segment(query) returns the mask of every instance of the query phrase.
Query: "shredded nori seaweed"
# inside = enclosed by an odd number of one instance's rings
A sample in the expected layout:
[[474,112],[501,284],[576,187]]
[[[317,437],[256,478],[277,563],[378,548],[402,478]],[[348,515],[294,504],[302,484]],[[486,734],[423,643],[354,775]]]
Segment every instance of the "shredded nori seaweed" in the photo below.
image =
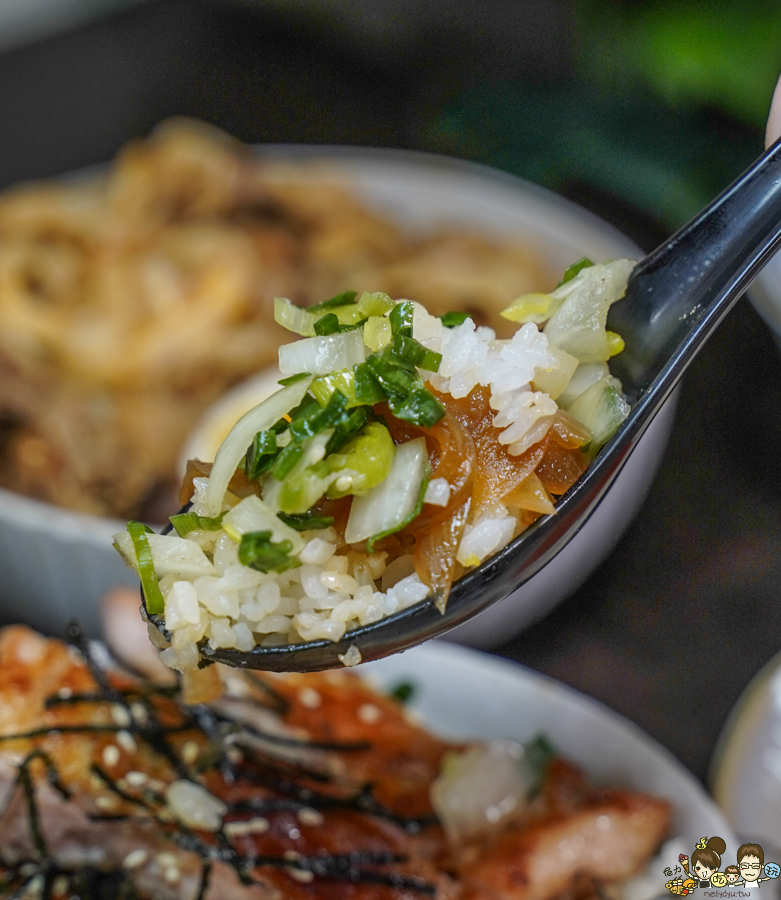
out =
[[[305,807],[323,810],[345,809],[389,821],[413,834],[436,821],[433,817],[406,818],[396,815],[376,801],[370,783],[357,790],[335,783],[332,775],[272,754],[273,747],[350,753],[370,749],[369,742],[321,742],[267,732],[204,705],[187,706],[179,699],[177,687],[138,684],[121,688],[113,685],[91,650],[91,646],[78,625],[72,622],[67,631],[68,641],[79,651],[94,681],[96,690],[71,694],[56,694],[45,699],[45,708],[52,710],[62,706],[119,705],[127,714],[128,724],[68,723],[0,736],[0,742],[33,741],[55,735],[111,735],[127,731],[170,765],[176,776],[197,783],[206,771],[217,770],[227,785],[239,779],[274,792],[274,796],[254,797],[228,804],[231,820],[240,822],[242,814],[256,815],[298,811]],[[113,823],[156,821],[162,837],[183,850],[197,854],[203,862],[196,900],[205,900],[214,862],[228,864],[244,884],[263,884],[252,873],[263,868],[306,871],[322,880],[383,885],[429,895],[436,893],[433,885],[418,877],[392,870],[393,866],[406,861],[406,856],[391,853],[358,851],[345,854],[281,855],[241,854],[223,827],[206,838],[169,816],[163,796],[143,785],[133,792],[94,760],[90,767],[93,777],[132,811],[86,814],[91,821]],[[36,762],[42,766],[49,785],[66,801],[73,802],[73,795],[51,757],[38,746],[18,765],[17,788],[23,792],[34,857],[0,871],[0,897],[13,898],[31,892],[46,900],[54,896],[54,884],[68,883],[65,897],[91,900],[142,900],[130,873],[120,868],[103,871],[87,867],[74,871],[60,868],[50,854],[42,826],[32,769]],[[263,696],[241,699],[285,716],[291,703],[258,675],[250,673],[249,681]],[[194,765],[186,764],[168,738],[188,731],[207,739]],[[329,784],[329,790],[341,789],[341,794],[323,793],[310,785]],[[163,725],[159,716],[161,701],[170,705]],[[236,762],[228,751],[239,745],[242,758]],[[253,739],[252,746],[237,741],[243,733]]]

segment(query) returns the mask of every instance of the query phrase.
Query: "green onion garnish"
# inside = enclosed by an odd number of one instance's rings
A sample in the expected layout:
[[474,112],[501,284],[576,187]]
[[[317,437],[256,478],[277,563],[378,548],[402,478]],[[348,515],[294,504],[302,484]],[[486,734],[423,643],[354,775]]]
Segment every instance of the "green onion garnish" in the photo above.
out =
[[387,394],[381,386],[368,363],[365,362],[354,366],[355,386],[355,393],[356,399],[359,403],[371,406],[388,398]]
[[467,319],[472,317],[471,315],[465,312],[458,312],[452,311],[438,316],[441,320],[444,326],[450,328],[456,327],[462,324]]
[[413,324],[414,304],[410,301],[402,301],[394,306],[389,315],[390,322],[393,335],[403,334],[411,338]]
[[359,431],[360,431],[369,419],[371,411],[365,407],[357,407],[342,417],[337,423],[333,434],[329,440],[325,450],[327,455],[338,451]]
[[259,531],[242,535],[238,553],[240,562],[244,565],[265,573],[272,571],[281,572],[300,566],[300,562],[295,556],[291,557],[292,543],[288,539],[277,542],[271,541],[272,531]]
[[582,270],[594,265],[593,261],[586,257],[583,257],[565,269],[562,279],[556,287],[560,287],[571,280]]
[[304,453],[304,448],[299,444],[290,444],[281,451],[276,458],[272,471],[272,475],[276,480],[281,481],[287,476]]
[[277,383],[282,386],[286,386],[294,383],[309,377],[309,373],[305,372],[300,373],[288,376],[279,380]]
[[414,683],[410,682],[400,682],[390,691],[389,696],[398,702],[403,704],[407,702],[413,697],[416,692],[416,687]]
[[273,429],[257,432],[246,454],[244,469],[246,477],[250,480],[256,480],[272,467],[277,454],[277,432]]
[[185,512],[171,516],[169,520],[179,536],[184,537],[192,531],[197,530],[214,531],[219,530],[222,526],[222,522],[225,512],[215,517],[200,516],[192,512]]
[[155,572],[151,548],[146,535],[154,533],[149,527],[138,521],[129,521],[127,529],[132,541],[138,567],[139,575],[148,613],[155,615],[164,613],[164,599],[159,587],[158,580]]
[[313,530],[320,530],[330,527],[334,521],[334,517],[328,516],[322,516],[310,511],[303,514],[290,514],[282,512],[277,513],[278,518],[286,524],[298,531]]
[[314,312],[322,310],[326,310],[341,306],[356,304],[357,291],[345,291],[325,301],[307,308],[308,312]]
[[328,313],[314,323],[315,334],[319,336],[327,336],[339,332],[340,328],[339,320],[336,314],[332,313]]
[[315,436],[327,428],[334,427],[341,418],[348,402],[347,398],[339,390],[335,390],[324,407],[315,402],[313,406],[295,417],[290,424],[291,437],[294,442],[301,442],[307,438]]
[[555,748],[546,735],[539,734],[524,744],[524,755],[536,775],[535,782],[530,792],[531,797],[537,793],[543,785],[550,764],[557,755]]
[[437,352],[429,350],[415,339],[402,334],[396,334],[393,343],[393,353],[401,360],[414,366],[433,372],[437,372],[443,356]]
[[390,395],[398,395],[404,398],[422,385],[422,380],[413,366],[406,364],[395,355],[391,347],[386,347],[381,351],[368,357],[366,364],[382,388]]
[[394,397],[389,398],[389,405],[394,415],[400,419],[426,428],[430,428],[446,415],[446,410],[428,389],[421,388],[401,400]]

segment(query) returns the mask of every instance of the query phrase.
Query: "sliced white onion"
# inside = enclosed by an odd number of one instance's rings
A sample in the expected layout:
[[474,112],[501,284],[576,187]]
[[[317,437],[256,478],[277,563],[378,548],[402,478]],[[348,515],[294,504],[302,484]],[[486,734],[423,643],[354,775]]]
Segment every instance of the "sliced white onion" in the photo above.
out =
[[596,363],[581,363],[574,372],[567,386],[557,399],[557,403],[561,408],[568,410],[574,401],[585,391],[600,380],[609,376],[609,370],[606,362]]
[[606,361],[610,356],[606,333],[606,320],[609,307],[623,296],[634,264],[632,260],[620,259],[604,264],[598,264],[584,269],[568,284],[570,288],[569,295],[551,317],[544,329],[544,333],[552,344],[574,356],[581,362],[595,362]]
[[447,754],[443,762],[442,773],[431,785],[430,794],[433,808],[451,842],[456,843],[491,833],[524,811],[529,793],[534,784],[534,772],[526,763],[523,745],[511,740],[496,740],[486,745],[475,745],[458,754]]
[[244,499],[228,512],[223,519],[223,527],[227,534],[235,540],[240,540],[242,535],[249,533],[261,531],[271,531],[273,542],[290,541],[292,545],[292,554],[297,555],[304,548],[304,541],[299,532],[280,520],[272,508],[265,503],[258,497],[253,495]]
[[363,496],[354,497],[346,526],[345,541],[349,544],[360,542],[379,534],[393,530],[406,520],[413,512],[418,502],[423,481],[427,471],[428,461],[425,439],[421,437],[397,446],[393,462],[387,477],[378,485]]
[[[171,535],[146,534],[151,553],[156,576],[160,579],[167,574],[173,574],[191,580],[203,575],[214,575],[216,570],[199,545],[193,541]],[[125,531],[114,535],[114,544],[127,562],[138,572],[137,562],[131,535]]]
[[536,367],[532,381],[534,390],[546,393],[552,400],[556,400],[566,388],[578,366],[578,360],[563,350],[549,343],[548,352],[555,360],[555,364],[548,368]]
[[286,375],[308,372],[317,375],[326,375],[339,370],[352,368],[353,365],[364,362],[366,357],[362,329],[355,330],[324,336],[316,336],[292,342],[279,348],[279,367],[281,372]]
[[424,497],[424,503],[435,505],[442,507],[446,507],[449,503],[451,491],[451,486],[445,478],[438,478],[433,480],[428,485]]
[[280,297],[274,297],[274,320],[293,333],[307,337],[315,335],[314,323],[318,318],[306,309],[294,305],[288,298]]
[[203,502],[195,512],[201,515],[214,516],[220,512],[224,496],[231,478],[237,466],[244,455],[257,432],[269,429],[286,414],[302,401],[312,380],[311,376],[288,385],[242,416],[233,427],[217,451]]

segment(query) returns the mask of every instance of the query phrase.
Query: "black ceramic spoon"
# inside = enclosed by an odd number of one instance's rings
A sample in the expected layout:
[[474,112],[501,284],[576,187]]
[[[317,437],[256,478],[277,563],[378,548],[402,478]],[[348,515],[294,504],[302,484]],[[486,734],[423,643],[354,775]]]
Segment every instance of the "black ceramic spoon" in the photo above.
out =
[[[446,633],[510,594],[548,564],[580,529],[597,506],[649,424],[701,347],[781,242],[781,144],[780,140],[706,209],[637,265],[630,279],[625,299],[611,308],[610,327],[623,336],[627,347],[611,364],[633,406],[629,416],[579,480],[556,505],[557,513],[540,519],[505,548],[454,583],[444,615],[440,613],[429,599],[371,625],[350,630],[339,643],[322,640],[275,647],[257,647],[250,652],[202,647],[202,657],[234,666],[279,671],[313,671],[343,666],[339,657],[355,646],[364,661],[385,657]],[[164,630],[163,617],[149,616],[153,623]]]

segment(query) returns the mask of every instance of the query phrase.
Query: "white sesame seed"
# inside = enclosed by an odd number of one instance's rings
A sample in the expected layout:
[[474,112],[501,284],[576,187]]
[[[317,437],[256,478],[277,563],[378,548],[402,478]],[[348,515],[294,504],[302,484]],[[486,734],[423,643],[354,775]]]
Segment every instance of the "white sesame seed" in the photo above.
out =
[[198,758],[200,754],[200,747],[195,741],[189,740],[183,745],[181,753],[183,761],[187,765],[192,765]]
[[288,837],[292,840],[296,840],[301,837],[301,833],[298,828],[294,827],[288,827]]
[[135,740],[132,734],[129,731],[123,730],[117,733],[116,738],[117,742],[123,750],[130,754],[136,753],[138,748]]
[[144,849],[137,849],[130,852],[125,858],[122,864],[123,868],[127,869],[131,869],[139,867],[147,861],[148,857],[148,852]]
[[254,817],[247,823],[251,833],[264,833],[268,831],[270,827],[270,824],[268,820],[262,817]]
[[123,727],[128,727],[131,723],[131,717],[128,711],[125,707],[115,703],[111,707],[111,716],[116,725]]
[[141,702],[133,702],[130,707],[133,718],[139,723],[145,723],[148,719],[148,713],[146,708]]
[[113,744],[109,744],[103,748],[102,757],[104,764],[108,767],[112,767],[116,766],[120,759],[120,753],[118,748]]
[[320,707],[322,703],[321,695],[311,687],[303,687],[298,693],[298,701],[304,706],[310,709],[315,709]]
[[348,491],[352,487],[353,481],[352,477],[347,475],[343,475],[337,479],[335,485],[337,490],[341,492]]
[[248,828],[248,823],[245,821],[234,821],[224,825],[224,832],[229,836],[236,837],[245,835],[249,833]]
[[226,754],[230,762],[236,765],[241,763],[244,759],[244,755],[240,748],[233,746],[227,748]]
[[323,824],[324,820],[324,816],[318,811],[308,807],[304,807],[297,811],[297,818],[302,825],[316,826]]
[[106,810],[115,808],[117,804],[116,798],[109,796],[103,795],[96,797],[95,802],[100,809]]
[[171,866],[166,868],[163,874],[165,880],[170,883],[176,883],[181,878],[181,873],[179,869],[175,866]]
[[225,681],[225,693],[233,697],[244,697],[249,695],[250,689],[246,681],[242,678],[234,676],[228,676]]
[[290,868],[288,871],[292,878],[302,883],[309,883],[313,881],[314,877],[314,873],[308,870],[304,870],[295,868]]
[[381,718],[382,714],[381,709],[376,705],[372,703],[365,703],[360,706],[357,712],[358,718],[363,722],[367,724],[374,724]]
[[163,852],[156,855],[156,862],[161,868],[165,868],[175,866],[177,862],[177,858],[173,853]]
[[146,784],[148,780],[148,776],[142,772],[133,770],[135,771],[130,771],[126,774],[125,779],[129,785],[136,787]]
[[71,688],[63,687],[58,690],[57,695],[59,699],[68,699],[73,696],[73,692]]

